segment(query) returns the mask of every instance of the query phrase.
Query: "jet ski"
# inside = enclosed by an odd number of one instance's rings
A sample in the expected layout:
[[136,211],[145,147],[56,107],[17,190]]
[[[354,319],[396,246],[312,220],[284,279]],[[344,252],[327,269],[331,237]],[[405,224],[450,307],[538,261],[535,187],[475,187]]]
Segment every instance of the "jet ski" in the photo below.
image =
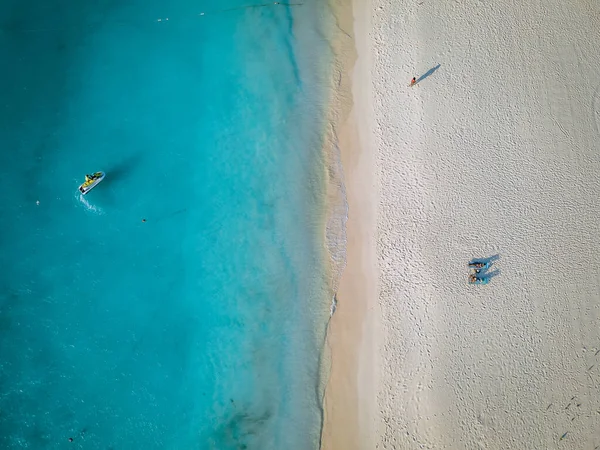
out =
[[105,177],[105,173],[101,171],[93,173],[92,175],[85,175],[85,182],[79,186],[79,190],[81,194],[85,195],[101,182]]
[[468,280],[469,284],[473,284],[482,285],[488,284],[489,280],[489,278],[475,275],[470,275]]

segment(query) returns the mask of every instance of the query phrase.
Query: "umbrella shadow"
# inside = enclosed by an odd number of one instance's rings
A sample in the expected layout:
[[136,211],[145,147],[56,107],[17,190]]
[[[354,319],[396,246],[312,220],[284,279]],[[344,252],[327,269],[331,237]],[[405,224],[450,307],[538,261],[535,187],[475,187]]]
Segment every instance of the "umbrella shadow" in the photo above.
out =
[[126,188],[127,184],[131,184],[133,175],[138,169],[142,156],[141,151],[124,157],[120,162],[109,166],[104,169],[106,176],[102,183],[102,189],[98,189],[94,197],[105,206],[114,206],[118,204],[119,194]]
[[415,84],[420,82],[432,75],[434,72],[438,70],[441,65],[442,64],[437,64],[437,66],[433,67],[426,72],[426,73],[422,75],[417,79]]

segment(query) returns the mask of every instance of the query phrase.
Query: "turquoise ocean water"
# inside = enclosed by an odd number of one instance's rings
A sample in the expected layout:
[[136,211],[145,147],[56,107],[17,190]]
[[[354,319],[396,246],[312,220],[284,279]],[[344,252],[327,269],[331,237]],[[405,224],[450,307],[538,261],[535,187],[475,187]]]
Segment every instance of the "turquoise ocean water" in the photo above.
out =
[[[314,1],[246,8],[250,1],[111,1],[88,2],[4,0],[0,12],[1,99],[0,310],[0,449],[316,449],[322,420],[319,361],[330,306],[323,243],[324,177],[322,147],[330,59],[326,6]],[[104,169],[107,178],[84,199],[76,191],[85,174]]]

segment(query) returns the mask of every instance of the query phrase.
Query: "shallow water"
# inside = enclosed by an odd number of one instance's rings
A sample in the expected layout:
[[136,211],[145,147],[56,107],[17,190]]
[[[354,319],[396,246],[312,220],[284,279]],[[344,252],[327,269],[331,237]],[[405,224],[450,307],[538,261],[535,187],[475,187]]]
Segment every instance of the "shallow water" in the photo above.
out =
[[[0,448],[72,448],[99,449],[306,449],[318,447],[320,422],[319,359],[330,303],[323,249],[324,176],[322,150],[329,51],[319,5],[246,7],[238,0],[217,7],[182,0],[174,2],[105,2],[91,6],[73,6],[63,1],[44,6],[20,1],[5,6],[0,35],[0,55],[10,68],[2,73],[1,163],[0,192],[5,193],[0,213],[0,412]],[[76,191],[85,173],[104,169],[107,178],[84,198]]]

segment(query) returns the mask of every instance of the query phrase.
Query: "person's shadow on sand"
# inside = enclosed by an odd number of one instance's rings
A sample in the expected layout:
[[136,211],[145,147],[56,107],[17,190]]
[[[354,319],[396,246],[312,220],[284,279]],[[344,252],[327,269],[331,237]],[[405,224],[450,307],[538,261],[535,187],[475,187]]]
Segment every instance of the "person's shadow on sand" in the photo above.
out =
[[416,80],[415,84],[416,84],[422,81],[433,74],[441,65],[442,64],[438,64],[434,67],[433,67],[426,72],[426,73],[422,75]]
[[490,269],[486,269],[476,275],[484,278],[491,279],[501,274],[499,269],[495,269],[491,271],[488,270]]
[[473,262],[476,261],[487,263],[490,266],[496,261],[500,259],[500,254],[496,254],[491,256],[482,258],[477,258],[472,260]]

